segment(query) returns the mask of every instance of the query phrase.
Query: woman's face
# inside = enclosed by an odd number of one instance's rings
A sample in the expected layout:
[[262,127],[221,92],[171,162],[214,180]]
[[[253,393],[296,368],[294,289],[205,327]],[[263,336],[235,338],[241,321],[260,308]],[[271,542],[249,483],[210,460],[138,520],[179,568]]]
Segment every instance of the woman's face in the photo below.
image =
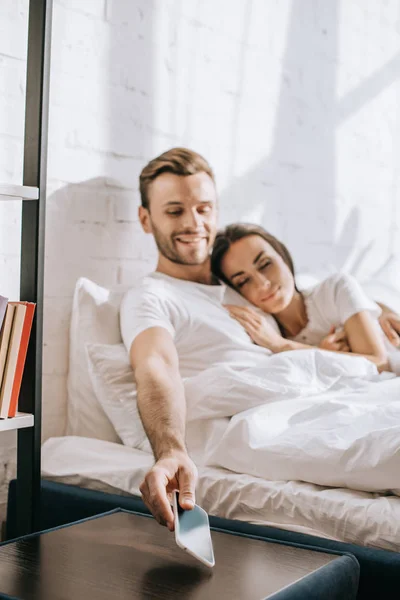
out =
[[223,258],[221,265],[222,272],[236,290],[242,294],[247,300],[265,312],[272,314],[277,314],[287,307],[293,298],[295,287],[294,278],[289,268],[279,254],[273,249],[271,245],[258,235],[250,235],[233,243]]

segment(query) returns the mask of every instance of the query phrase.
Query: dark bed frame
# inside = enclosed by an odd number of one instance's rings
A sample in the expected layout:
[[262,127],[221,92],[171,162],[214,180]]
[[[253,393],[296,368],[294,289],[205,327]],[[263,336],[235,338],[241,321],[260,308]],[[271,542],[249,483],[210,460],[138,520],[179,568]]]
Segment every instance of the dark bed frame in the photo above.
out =
[[[364,547],[353,544],[344,543],[279,529],[274,527],[254,525],[244,522],[210,516],[210,523],[213,528],[237,532],[246,535],[256,536],[261,539],[276,541],[315,548],[330,550],[341,553],[350,553],[356,557],[360,565],[360,580],[358,600],[393,598],[400,598],[400,553]],[[48,529],[72,522],[119,507],[124,509],[149,514],[140,497],[125,496],[90,490],[60,483],[42,480],[41,497],[40,530]],[[13,539],[18,533],[16,508],[16,480],[10,482],[9,491],[7,521],[7,539]]]

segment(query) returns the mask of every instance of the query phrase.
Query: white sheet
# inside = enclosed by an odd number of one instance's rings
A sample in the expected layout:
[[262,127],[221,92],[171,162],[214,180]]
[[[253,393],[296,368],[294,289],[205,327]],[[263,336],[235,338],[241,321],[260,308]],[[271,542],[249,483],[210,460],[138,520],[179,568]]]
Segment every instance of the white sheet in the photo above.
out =
[[[391,550],[400,551],[400,498],[353,491],[346,489],[327,489],[311,484],[299,482],[267,481],[247,475],[239,475],[220,468],[200,467],[197,491],[197,502],[213,515],[261,524],[347,542]],[[128,495],[140,495],[139,486],[145,474],[154,461],[152,455],[118,444],[92,439],[70,436],[48,439],[42,447],[42,476],[48,479],[89,488]]]
[[400,489],[400,379],[388,373],[379,375],[374,365],[365,359],[313,350],[305,350],[274,355],[269,360],[267,367],[235,370],[228,366],[217,366],[203,372],[200,376],[184,381],[189,419],[232,417],[223,435],[215,439],[214,449],[205,459],[208,466],[217,466],[270,480],[299,480],[324,486],[343,487],[365,491],[393,491],[397,494]]

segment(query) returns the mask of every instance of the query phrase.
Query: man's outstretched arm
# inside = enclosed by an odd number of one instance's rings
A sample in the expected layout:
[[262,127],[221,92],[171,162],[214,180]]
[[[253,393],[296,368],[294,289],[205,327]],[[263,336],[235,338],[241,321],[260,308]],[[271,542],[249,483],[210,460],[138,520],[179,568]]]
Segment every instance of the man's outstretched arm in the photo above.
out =
[[185,443],[186,405],[183,384],[179,371],[179,360],[171,334],[162,327],[153,327],[144,331],[137,336],[131,346],[130,357],[136,380],[139,412],[157,462],[147,474],[140,488],[145,503],[156,519],[162,524],[166,524],[173,531],[173,515],[168,494],[175,489],[179,490],[179,501],[182,508],[187,509],[193,508],[195,500],[195,488],[197,477],[196,467],[188,455]]

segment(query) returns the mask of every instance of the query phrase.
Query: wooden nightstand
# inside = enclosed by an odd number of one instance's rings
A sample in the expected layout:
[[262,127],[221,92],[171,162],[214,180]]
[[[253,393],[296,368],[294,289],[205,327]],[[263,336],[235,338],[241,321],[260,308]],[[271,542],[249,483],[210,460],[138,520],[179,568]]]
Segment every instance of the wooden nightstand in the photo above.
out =
[[0,546],[0,598],[10,597],[27,600],[62,600],[77,599],[88,600],[161,598],[159,599],[188,598],[199,600],[226,599],[260,600],[265,598],[321,600],[350,600],[356,598],[358,585],[359,567],[355,558],[349,555],[342,556],[278,543],[274,543],[221,531],[212,531],[216,563],[212,570],[205,567],[176,546],[173,535],[150,516],[118,510],[56,529],[24,537]]

